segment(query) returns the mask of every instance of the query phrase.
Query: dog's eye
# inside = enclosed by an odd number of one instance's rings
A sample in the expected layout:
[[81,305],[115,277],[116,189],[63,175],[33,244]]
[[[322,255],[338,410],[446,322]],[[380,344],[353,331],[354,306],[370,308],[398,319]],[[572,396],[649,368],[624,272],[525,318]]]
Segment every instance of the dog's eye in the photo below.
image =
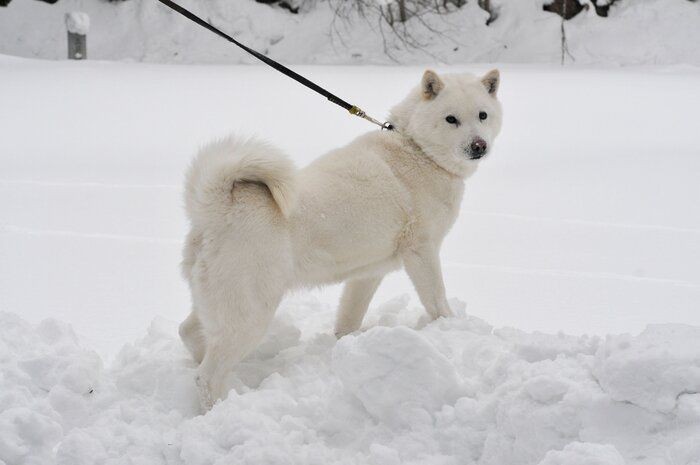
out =
[[482,120],[482,121],[487,119],[488,115],[486,112],[482,111],[479,114],[479,119]]
[[459,121],[455,116],[451,115],[450,115],[445,118],[446,122],[450,123],[451,124],[459,125]]

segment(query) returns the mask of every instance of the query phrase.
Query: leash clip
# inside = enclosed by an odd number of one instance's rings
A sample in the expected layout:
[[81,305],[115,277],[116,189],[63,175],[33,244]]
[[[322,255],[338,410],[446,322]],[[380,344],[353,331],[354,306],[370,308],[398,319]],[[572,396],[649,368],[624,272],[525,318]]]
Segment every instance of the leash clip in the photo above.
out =
[[393,130],[394,126],[391,123],[387,122],[382,123],[368,115],[361,109],[353,104],[348,110],[350,114],[357,116],[366,120],[378,126],[382,129],[389,130]]

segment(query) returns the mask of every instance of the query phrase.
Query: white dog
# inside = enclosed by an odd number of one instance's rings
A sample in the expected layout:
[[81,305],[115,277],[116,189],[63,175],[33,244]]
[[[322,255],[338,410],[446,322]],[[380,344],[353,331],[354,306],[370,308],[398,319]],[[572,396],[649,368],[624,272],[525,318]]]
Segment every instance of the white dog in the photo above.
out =
[[288,290],[346,281],[334,331],[339,337],[359,329],[371,299],[385,274],[404,266],[427,312],[434,318],[450,316],[439,261],[440,244],[458,215],[466,178],[476,171],[478,160],[486,155],[501,127],[502,113],[497,97],[499,74],[495,69],[481,78],[470,75],[439,75],[432,71],[425,71],[421,84],[390,112],[394,131],[375,131],[359,137],[345,147],[334,150],[298,172],[280,150],[259,140],[230,138],[212,144],[202,150],[192,164],[186,179],[186,209],[192,226],[184,248],[183,272],[190,284],[193,303],[192,312],[180,327],[180,335],[199,366],[197,380],[204,408],[210,408],[216,400],[225,398],[228,391],[227,377],[239,361],[255,348],[265,333],[283,296]]

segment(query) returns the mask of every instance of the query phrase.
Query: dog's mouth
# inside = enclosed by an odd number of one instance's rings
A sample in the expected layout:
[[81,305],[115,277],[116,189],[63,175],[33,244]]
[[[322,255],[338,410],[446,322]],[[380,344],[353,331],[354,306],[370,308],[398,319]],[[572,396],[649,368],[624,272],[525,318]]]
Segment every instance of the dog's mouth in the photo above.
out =
[[486,157],[487,153],[488,152],[483,152],[485,153],[475,154],[470,154],[469,157],[470,160],[478,160],[483,158]]

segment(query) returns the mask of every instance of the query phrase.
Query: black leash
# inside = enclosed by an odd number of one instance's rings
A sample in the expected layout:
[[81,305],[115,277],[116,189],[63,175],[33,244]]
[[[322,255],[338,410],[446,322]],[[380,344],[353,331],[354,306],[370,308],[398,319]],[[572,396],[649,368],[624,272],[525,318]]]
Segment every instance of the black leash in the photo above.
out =
[[373,123],[384,129],[392,130],[393,126],[387,122],[383,123],[371,117],[358,107],[347,102],[311,81],[288,68],[276,61],[254,50],[239,42],[232,37],[207,22],[186,9],[170,0],[158,0],[163,4],[201,26],[207,29],[239,47],[256,58],[280,72],[291,78],[310,89],[322,95],[332,102],[340,106],[353,115],[360,117]]

